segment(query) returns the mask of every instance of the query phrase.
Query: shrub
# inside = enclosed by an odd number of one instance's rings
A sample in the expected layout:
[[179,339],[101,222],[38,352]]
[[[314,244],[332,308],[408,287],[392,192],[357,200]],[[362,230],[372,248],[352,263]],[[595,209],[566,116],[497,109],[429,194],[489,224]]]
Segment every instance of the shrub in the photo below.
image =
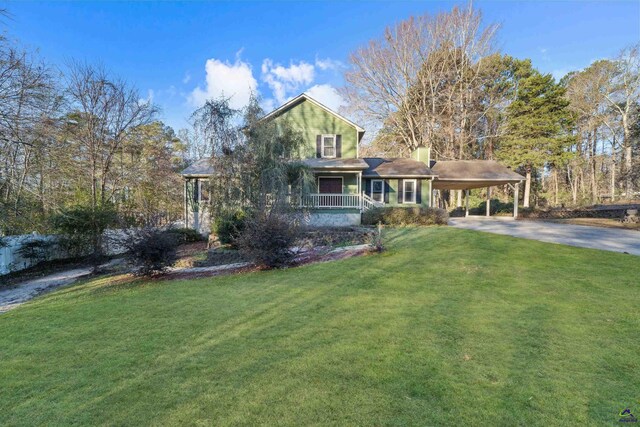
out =
[[271,268],[277,268],[284,267],[290,264],[295,256],[291,249],[298,238],[300,233],[299,228],[288,216],[272,214],[270,215],[263,215],[253,218],[247,222],[245,227],[242,233],[237,240],[240,251],[244,256],[252,260],[262,267]]
[[179,243],[175,233],[168,232],[150,228],[143,228],[130,235],[123,244],[127,247],[128,251],[127,256],[130,262],[139,268],[135,272],[135,274],[144,276],[148,276],[165,272],[169,268],[174,265],[177,260],[177,256],[176,249]]
[[449,216],[444,209],[435,208],[407,207],[383,207],[370,209],[362,214],[362,223],[366,225],[375,225],[379,223],[386,225],[400,226],[413,225],[447,225]]
[[231,212],[223,213],[217,216],[213,225],[213,230],[221,243],[226,244],[236,245],[236,241],[243,232],[245,228],[247,220],[247,216],[245,212],[241,210]]
[[54,229],[62,235],[61,245],[72,254],[76,256],[84,255],[90,252],[95,260],[101,259],[102,254],[103,234],[106,229],[117,224],[118,220],[118,214],[114,207],[110,205],[104,206],[98,206],[93,208],[89,206],[76,206],[62,211],[58,214],[53,216],[51,220]]
[[47,259],[49,252],[54,243],[49,240],[39,239],[35,238],[37,239],[32,239],[23,243],[21,247],[17,252],[24,258],[28,259],[31,264],[37,264]]
[[191,243],[205,241],[205,237],[200,234],[199,232],[194,229],[190,228],[178,228],[174,229],[169,229],[165,232],[175,237],[180,244],[185,243]]

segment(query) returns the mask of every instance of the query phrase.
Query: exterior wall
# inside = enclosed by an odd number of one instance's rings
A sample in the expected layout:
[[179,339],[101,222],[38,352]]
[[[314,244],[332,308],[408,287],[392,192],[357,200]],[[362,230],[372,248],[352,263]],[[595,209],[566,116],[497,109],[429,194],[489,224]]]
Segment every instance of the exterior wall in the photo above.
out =
[[[423,178],[421,185],[421,204],[403,203],[398,203],[397,196],[399,183],[399,179],[387,179],[389,187],[389,192],[388,203],[385,203],[385,206],[392,207],[413,207],[417,206],[422,207],[431,207],[431,180]],[[365,180],[363,177],[363,189],[370,188],[368,183],[367,185],[365,181],[371,181],[370,177]],[[406,179],[412,179],[411,177]],[[366,194],[370,196],[370,193]]]
[[317,227],[344,227],[356,225],[361,225],[361,215],[359,211],[355,210],[337,210],[335,211],[312,211],[304,216],[303,221],[304,224]]
[[318,177],[333,177],[331,178],[342,177],[343,179],[343,185],[342,194],[358,194],[358,175],[353,173],[344,173],[322,172],[315,172],[316,190],[318,189]]
[[342,141],[342,158],[357,158],[357,152],[358,134],[356,129],[352,126],[313,103],[303,99],[302,101],[277,117],[275,122],[282,121],[287,121],[293,127],[302,132],[306,145],[305,152],[301,153],[302,158],[316,158],[316,135],[329,134],[341,135]]

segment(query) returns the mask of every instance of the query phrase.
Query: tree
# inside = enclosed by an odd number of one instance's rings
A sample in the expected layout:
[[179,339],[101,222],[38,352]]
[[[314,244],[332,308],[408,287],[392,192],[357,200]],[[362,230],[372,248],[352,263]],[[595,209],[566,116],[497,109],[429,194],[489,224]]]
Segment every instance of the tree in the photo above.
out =
[[362,115],[365,121],[383,128],[379,141],[391,152],[397,155],[405,154],[419,146],[432,144],[435,155],[441,158],[463,157],[467,146],[475,140],[474,132],[484,112],[477,100],[477,95],[482,85],[481,77],[484,67],[484,60],[493,50],[492,41],[498,28],[495,23],[482,27],[482,16],[469,5],[463,8],[454,7],[450,13],[442,13],[434,17],[426,15],[411,18],[385,30],[384,36],[355,51],[350,57],[351,69],[345,73],[346,86],[341,92],[349,102],[351,111]]
[[500,148],[497,154],[499,158],[512,166],[523,168],[526,175],[524,198],[524,207],[529,207],[532,171],[557,162],[561,162],[566,155],[566,148],[573,142],[570,133],[572,124],[571,115],[567,107],[569,103],[564,97],[565,89],[556,83],[551,75],[543,75],[533,69],[529,69],[519,77],[514,101],[506,109],[506,119],[504,136],[500,141]]
[[634,110],[640,101],[640,43],[633,46],[622,51],[615,61],[615,71],[612,76],[612,91],[605,94],[605,97],[613,109],[617,110],[621,117],[623,132],[624,163],[625,167],[625,188],[627,197],[631,197],[633,190],[633,154],[637,141],[633,129],[635,125],[634,120]]

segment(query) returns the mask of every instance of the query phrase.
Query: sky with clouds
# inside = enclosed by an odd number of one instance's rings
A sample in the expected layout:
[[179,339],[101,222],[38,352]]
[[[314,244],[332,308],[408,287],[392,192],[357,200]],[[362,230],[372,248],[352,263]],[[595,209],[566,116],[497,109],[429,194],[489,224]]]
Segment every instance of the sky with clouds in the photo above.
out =
[[[270,110],[304,91],[332,108],[339,109],[344,102],[336,90],[343,84],[342,74],[348,65],[349,53],[372,38],[379,37],[387,26],[416,14],[433,13],[450,9],[455,2],[379,2],[331,2],[234,2],[7,2],[3,5],[13,16],[1,22],[6,33],[28,47],[38,49],[47,62],[63,68],[71,59],[103,64],[106,68],[137,86],[143,96],[151,99],[162,108],[162,119],[176,129],[184,127],[191,112],[209,98],[223,95],[231,98],[231,105],[238,108],[245,105],[252,91],[261,94],[264,109]],[[640,1],[522,1],[475,1],[475,6],[481,9],[487,22],[499,22],[502,27],[497,40],[500,51],[521,58],[531,58],[537,68],[558,78],[572,70],[583,68],[594,60],[614,56],[620,49],[640,40]]]

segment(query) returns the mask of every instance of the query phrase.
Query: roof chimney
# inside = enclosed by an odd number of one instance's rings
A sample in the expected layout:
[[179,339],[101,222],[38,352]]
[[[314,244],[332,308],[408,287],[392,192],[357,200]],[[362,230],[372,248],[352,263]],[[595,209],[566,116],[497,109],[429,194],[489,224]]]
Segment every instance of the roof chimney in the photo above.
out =
[[410,157],[415,160],[425,163],[428,167],[430,163],[430,147],[420,146],[413,151],[412,152]]

